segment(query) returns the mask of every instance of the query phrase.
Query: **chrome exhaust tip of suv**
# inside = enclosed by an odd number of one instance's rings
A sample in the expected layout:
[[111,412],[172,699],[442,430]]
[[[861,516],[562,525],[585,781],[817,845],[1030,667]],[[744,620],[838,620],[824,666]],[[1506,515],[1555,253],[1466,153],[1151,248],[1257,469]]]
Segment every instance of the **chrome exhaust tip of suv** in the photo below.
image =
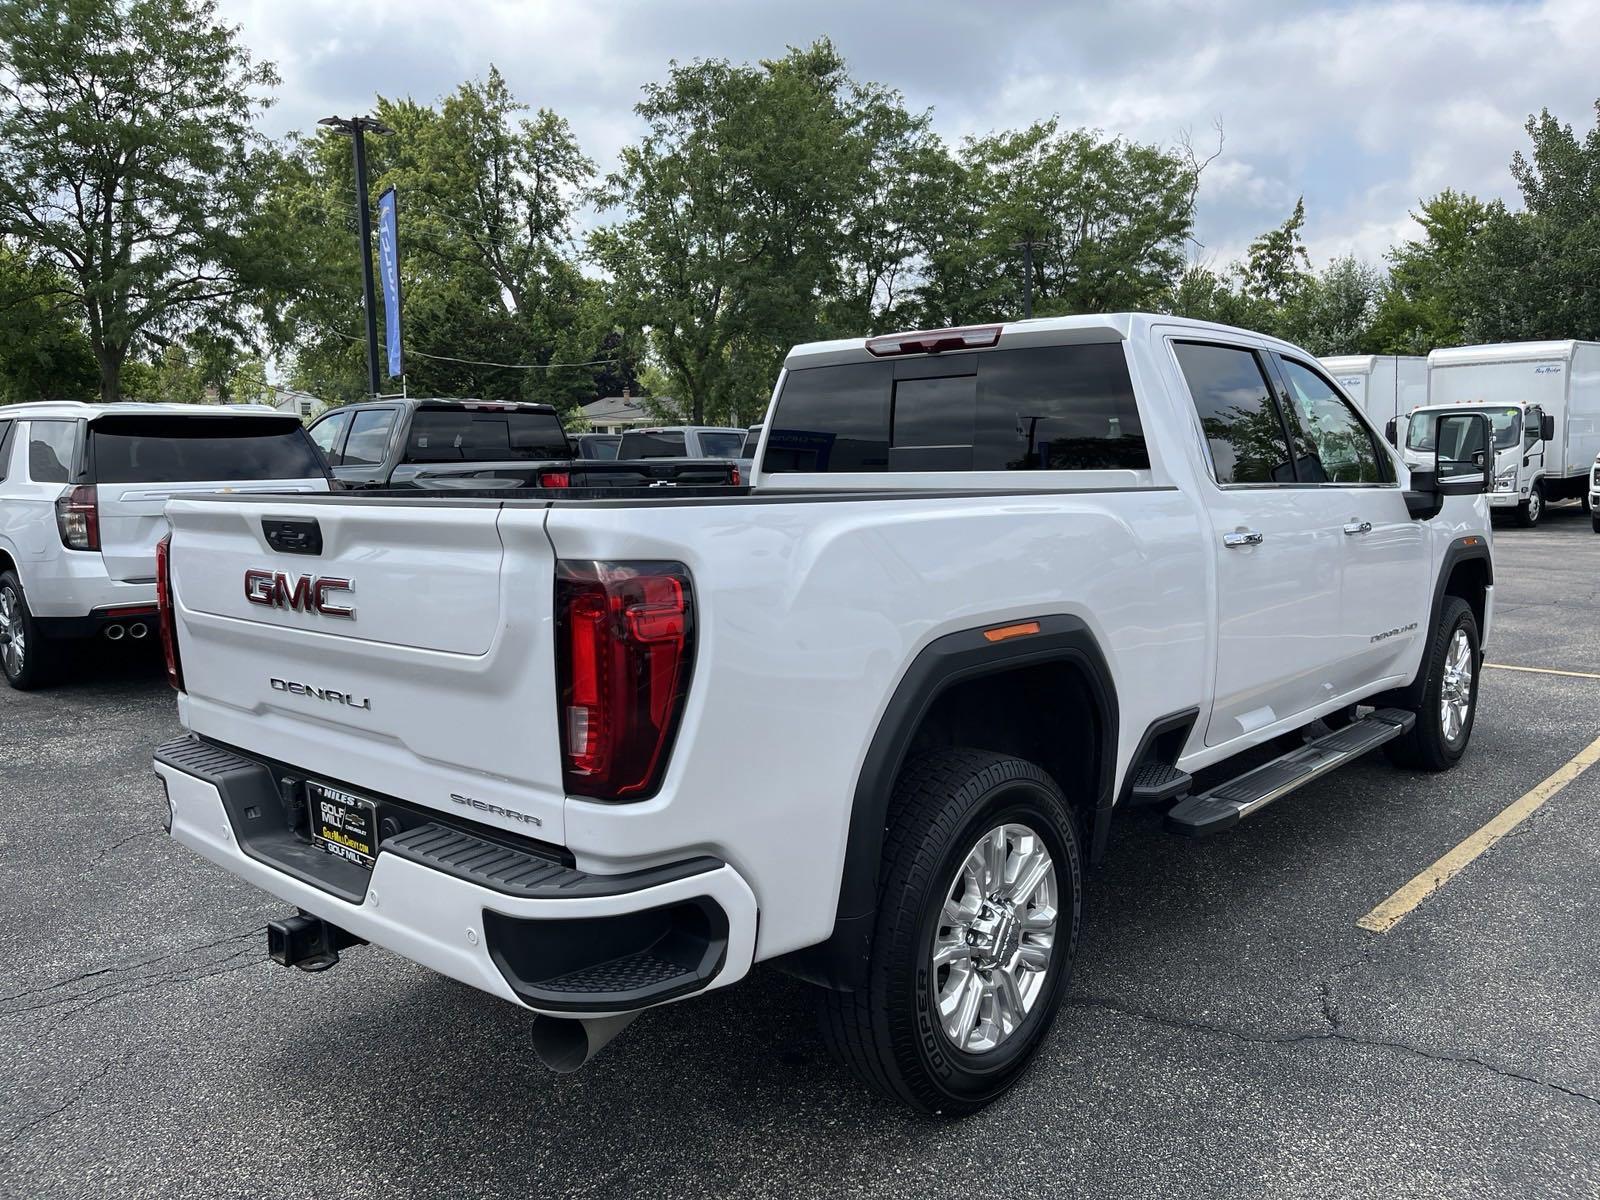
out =
[[105,627],[104,634],[107,639],[114,642],[122,639],[125,634],[125,628],[120,624],[110,624]]
[[560,1075],[575,1072],[589,1061],[640,1014],[636,1011],[615,1016],[590,1018],[567,1018],[541,1015],[534,1022],[532,1034],[533,1049],[543,1065]]
[[137,622],[130,624],[127,628],[127,632],[128,636],[135,640],[140,640],[146,637],[149,631],[148,626],[142,622]]

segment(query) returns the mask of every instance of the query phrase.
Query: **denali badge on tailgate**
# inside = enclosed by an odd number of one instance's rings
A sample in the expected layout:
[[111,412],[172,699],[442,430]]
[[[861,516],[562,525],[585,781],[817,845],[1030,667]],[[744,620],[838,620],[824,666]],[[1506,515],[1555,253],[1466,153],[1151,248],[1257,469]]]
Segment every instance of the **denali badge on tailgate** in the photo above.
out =
[[331,592],[353,592],[352,581],[342,578],[291,575],[285,572],[262,569],[248,569],[244,577],[245,599],[254,604],[305,612],[313,612],[330,617],[354,618],[354,606],[332,602],[329,598]]

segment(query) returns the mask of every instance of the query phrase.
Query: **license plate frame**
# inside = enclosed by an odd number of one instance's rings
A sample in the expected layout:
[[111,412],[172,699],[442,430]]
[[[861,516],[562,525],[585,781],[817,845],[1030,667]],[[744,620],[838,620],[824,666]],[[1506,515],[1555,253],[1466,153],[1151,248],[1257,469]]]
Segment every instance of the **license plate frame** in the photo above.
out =
[[306,785],[311,839],[313,844],[332,856],[370,870],[374,866],[378,845],[377,802],[327,783],[308,781]]

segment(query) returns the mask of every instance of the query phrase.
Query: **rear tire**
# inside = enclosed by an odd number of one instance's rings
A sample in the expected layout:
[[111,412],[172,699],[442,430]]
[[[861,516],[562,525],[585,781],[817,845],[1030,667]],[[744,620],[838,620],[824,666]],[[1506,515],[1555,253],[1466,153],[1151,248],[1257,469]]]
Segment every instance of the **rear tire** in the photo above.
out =
[[1078,833],[1072,810],[1053,779],[1032,763],[993,752],[963,749],[935,752],[911,764],[897,780],[885,843],[878,911],[865,986],[855,991],[822,993],[822,1031],[831,1053],[870,1087],[924,1112],[957,1116],[975,1112],[1001,1095],[1020,1077],[1049,1030],[1066,990],[1081,920],[1082,882]]
[[60,660],[60,647],[41,634],[29,608],[18,576],[10,570],[0,573],[0,672],[13,689],[25,691],[41,687],[55,679]]
[[1469,744],[1475,714],[1481,659],[1478,627],[1471,607],[1461,598],[1447,596],[1424,659],[1425,680],[1415,725],[1409,733],[1386,744],[1388,755],[1397,765],[1435,772],[1454,767]]
[[1591,517],[1592,528],[1595,533],[1600,534],[1600,512]]
[[1544,500],[1541,483],[1535,483],[1531,489],[1528,499],[1517,506],[1515,519],[1518,526],[1525,528],[1534,528],[1540,523],[1544,509]]

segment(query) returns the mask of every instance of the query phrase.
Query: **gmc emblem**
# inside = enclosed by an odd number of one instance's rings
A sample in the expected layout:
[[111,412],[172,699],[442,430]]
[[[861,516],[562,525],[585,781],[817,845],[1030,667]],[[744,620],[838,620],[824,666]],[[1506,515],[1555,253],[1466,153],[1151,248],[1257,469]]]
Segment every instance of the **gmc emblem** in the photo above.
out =
[[249,602],[267,607],[284,608],[301,612],[314,612],[324,616],[354,619],[354,606],[332,602],[329,597],[334,592],[353,592],[353,585],[349,579],[328,577],[294,576],[284,572],[250,568],[244,575],[244,595]]

